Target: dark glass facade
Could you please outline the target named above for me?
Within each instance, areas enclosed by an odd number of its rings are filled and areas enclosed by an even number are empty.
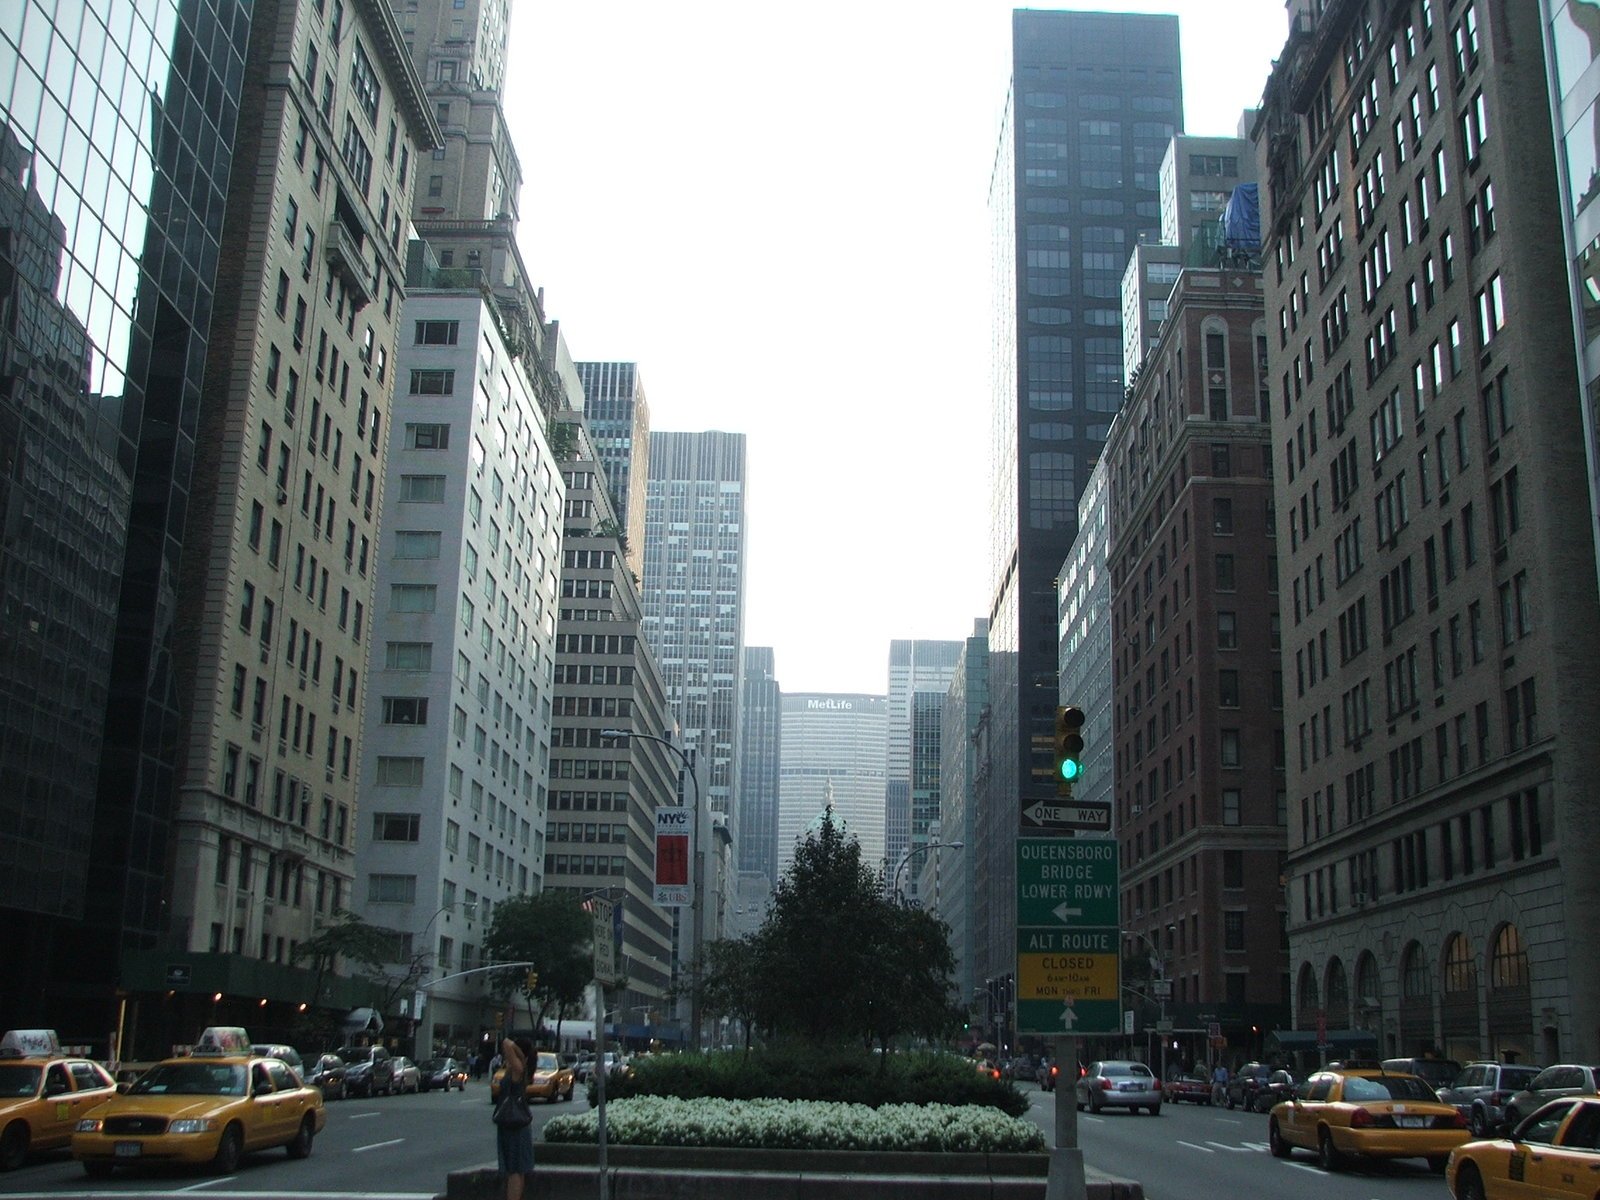
[[[136,939],[159,930],[180,701],[168,671],[175,585],[249,18],[244,0],[13,0],[0,6],[0,475],[5,523],[0,549],[0,681],[0,917],[16,950],[0,983],[0,1026],[53,1023],[69,1042],[101,1039],[110,1022],[116,950],[124,928]]]
[[[1169,140],[1183,129],[1178,20],[1170,16],[1019,10],[1013,13],[1013,79],[990,191],[996,301],[994,338],[996,475],[992,492],[991,759],[980,803],[999,809],[994,827],[1016,831],[1020,800],[1051,795],[1049,747],[1058,680],[1055,579],[1076,535],[1076,506],[1122,398],[1120,281],[1139,235],[1159,233],[1159,168]],[[985,927],[974,930],[977,978],[1008,973],[1014,965],[1014,869],[1010,840],[978,848],[976,889]]]

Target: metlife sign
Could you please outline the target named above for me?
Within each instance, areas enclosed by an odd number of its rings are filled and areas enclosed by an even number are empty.
[[[673,908],[689,906],[691,902],[690,876],[692,812],[687,806],[661,806],[656,808],[656,834],[654,903],[659,907]]]

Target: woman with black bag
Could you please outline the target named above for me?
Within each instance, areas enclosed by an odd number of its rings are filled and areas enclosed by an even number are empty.
[[[506,1038],[500,1047],[506,1070],[500,1081],[500,1098],[495,1107],[493,1117],[497,1130],[497,1148],[499,1172],[505,1183],[505,1200],[522,1200],[527,1177],[535,1170],[531,1112],[525,1095],[533,1046],[527,1040]]]

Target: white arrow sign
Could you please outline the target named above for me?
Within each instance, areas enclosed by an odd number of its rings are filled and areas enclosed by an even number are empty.
[[[1072,908],[1064,903],[1052,910],[1053,915],[1060,921],[1065,922],[1071,917],[1079,917],[1083,916],[1083,910],[1080,908]]]
[[[1070,1032],[1076,1027],[1076,1016],[1072,998],[1068,997],[1063,1001],[1063,1011],[1060,1018],[1065,1031]]]

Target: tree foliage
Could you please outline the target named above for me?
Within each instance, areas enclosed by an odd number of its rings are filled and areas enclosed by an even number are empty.
[[[508,899],[495,906],[483,948],[490,961],[535,963],[535,967],[509,969],[491,974],[491,986],[501,998],[520,997],[526,1006],[531,1027],[537,1031],[547,1015],[559,1016],[580,1003],[592,975],[592,920],[577,897],[565,892],[547,891]],[[530,970],[538,976],[532,990],[526,986]]]
[[[811,1043],[871,1040],[885,1047],[898,1035],[946,1038],[960,1021],[951,999],[954,959],[947,926],[928,913],[895,904],[883,896],[883,879],[862,862],[859,842],[845,834],[829,813],[796,849],[794,860],[775,888],[769,913],[759,932],[746,938],[709,944],[696,977],[702,980],[702,1006],[709,1014],[734,1017],[778,1036],[795,1036]]]

